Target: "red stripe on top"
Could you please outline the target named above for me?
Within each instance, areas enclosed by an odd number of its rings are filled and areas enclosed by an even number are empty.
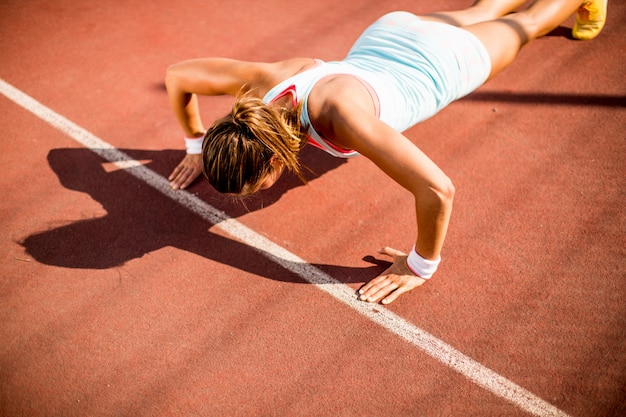
[[[298,104],[296,86],[292,84],[276,96],[270,103],[270,104],[274,103],[278,100],[290,94],[292,98],[292,103],[295,108]],[[327,140],[326,143],[327,145],[336,151],[343,154],[348,154],[354,152],[353,150],[348,150],[338,147],[331,142]],[[307,134],[308,141],[311,145],[325,151],[327,150],[309,135]]]
[[[288,87],[274,98],[270,103],[271,104],[284,97],[288,94],[291,94],[292,98],[292,103],[294,107],[298,105],[297,98],[296,90],[296,86],[295,85],[291,85]]]

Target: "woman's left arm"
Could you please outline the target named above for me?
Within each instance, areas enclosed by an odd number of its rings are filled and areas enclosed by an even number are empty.
[[[411,259],[435,268],[441,252],[449,222],[455,190],[450,180],[438,166],[405,136],[399,133],[355,103],[350,104],[344,101],[336,106],[330,106],[332,129],[331,134],[341,146],[352,148],[372,161],[391,178],[413,194],[415,201],[415,208],[418,233],[415,243],[415,252]],[[386,247],[379,252],[393,258],[393,265],[379,276],[366,284],[360,289],[360,298],[364,301],[390,303],[403,293],[423,284],[426,281],[407,265],[407,253]]]

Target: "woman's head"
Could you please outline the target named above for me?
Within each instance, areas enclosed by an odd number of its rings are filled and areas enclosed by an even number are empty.
[[[268,188],[279,178],[284,166],[303,179],[297,155],[306,142],[305,135],[301,132],[299,119],[300,107],[293,109],[281,109],[266,105],[261,99],[243,95],[237,99],[230,114],[216,121],[206,134],[203,143],[203,162],[204,174],[213,187],[222,193],[241,194],[250,194],[262,188]]]

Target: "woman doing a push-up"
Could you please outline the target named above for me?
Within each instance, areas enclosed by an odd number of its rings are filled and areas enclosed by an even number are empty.
[[[601,31],[606,15],[606,1],[556,0],[538,0],[522,11],[514,12],[525,0],[482,0],[465,10],[417,16],[406,12],[395,12],[384,15],[362,33],[344,60],[331,62],[299,57],[273,63],[246,62],[220,58],[197,59],[174,64],[167,70],[166,83],[171,105],[185,133],[188,154],[169,177],[174,189],[184,189],[203,172],[211,185],[221,192],[244,195],[272,187],[285,168],[302,177],[297,155],[307,142],[337,157],[345,158],[361,155],[371,160],[386,174],[414,195],[418,233],[412,249],[407,253],[387,247],[379,252],[393,258],[393,264],[382,274],[364,285],[359,291],[359,298],[364,301],[390,303],[403,293],[423,284],[437,269],[450,217],[455,189],[446,174],[400,132],[433,115],[451,102],[468,94],[509,65],[526,43],[549,32],[578,11],[573,33],[578,39],[591,39]],[[237,98],[230,113],[205,130],[201,120],[196,95],[231,95]]]

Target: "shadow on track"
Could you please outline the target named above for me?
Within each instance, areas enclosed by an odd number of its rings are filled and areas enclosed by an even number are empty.
[[[474,101],[497,102],[505,102],[517,104],[548,105],[552,106],[556,105],[575,106],[616,107],[626,107],[626,96],[608,95],[596,94],[598,95],[580,94],[548,94],[543,92],[539,93],[527,92],[529,93],[518,92],[511,94],[510,92],[486,91],[481,90],[472,93],[461,100]]]
[[[28,236],[21,243],[32,257],[41,263],[68,268],[99,269],[113,268],[167,246],[175,247],[256,275],[280,281],[306,282],[290,272],[279,267],[261,253],[237,241],[212,233],[209,229],[212,225],[122,169],[106,169],[107,161],[88,149],[53,149],[48,155],[49,164],[58,177],[62,185],[68,189],[86,193],[102,205],[107,214],[102,217],[83,219]],[[245,205],[233,199],[226,198],[212,189],[205,181],[198,181],[189,190],[213,206],[234,217],[274,204],[288,190],[303,185],[296,176],[286,174],[276,185],[259,196],[245,201]],[[314,265],[343,283],[365,282],[381,273],[389,263],[367,258],[374,265],[370,267],[356,268],[327,265]],[[153,161],[145,164],[164,177],[180,157],[181,151],[123,151],[138,161]],[[302,154],[302,162],[315,173],[307,176],[312,180],[344,163],[345,160],[328,157],[317,150],[309,147]]]

